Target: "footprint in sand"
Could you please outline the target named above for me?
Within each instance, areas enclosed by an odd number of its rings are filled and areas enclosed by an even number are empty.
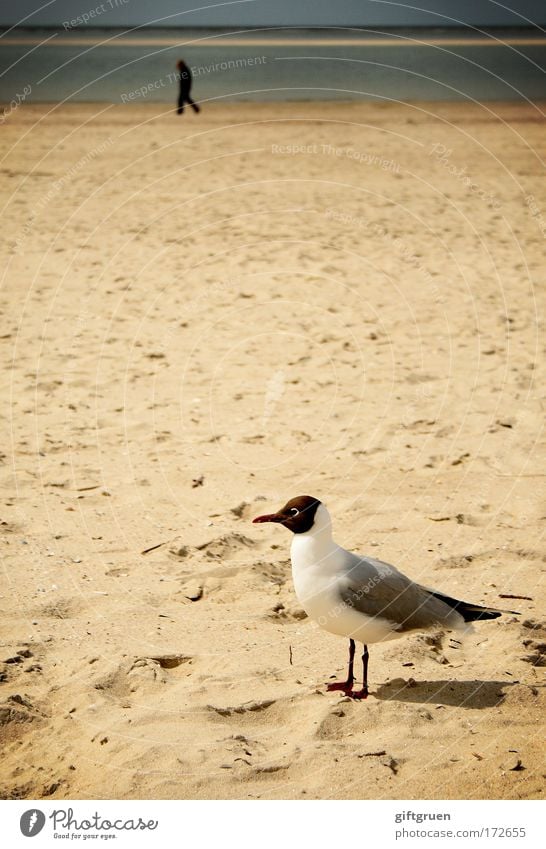
[[[522,660],[531,664],[536,667],[542,667],[546,666],[546,641],[530,640],[524,640],[523,643],[524,647],[528,650],[528,654],[522,656]]]
[[[42,713],[36,709],[27,696],[23,696],[19,694],[14,694],[7,697],[5,701],[0,704],[0,738],[6,742],[12,742],[14,738],[20,734],[28,724],[44,718]]]
[[[257,543],[253,540],[241,534],[235,533],[230,533],[203,542],[194,547],[194,552],[202,552],[208,557],[216,559],[221,559],[238,551],[250,548],[256,547]],[[191,550],[189,546],[183,542],[179,537],[170,542],[168,550],[171,555],[178,559],[184,559],[189,556]]]
[[[41,615],[49,618],[60,619],[72,619],[80,610],[82,607],[71,599],[58,599],[45,605],[41,608]]]
[[[215,706],[211,704],[207,705],[208,709],[222,717],[228,717],[236,714],[241,715],[247,715],[252,714],[266,710],[274,704],[276,700],[272,699],[267,700],[253,701],[246,702],[240,705],[231,707],[225,707]]]
[[[215,558],[222,558],[236,551],[246,548],[253,547],[256,545],[255,541],[243,535],[235,533],[230,533],[196,546],[197,551],[204,551],[207,556]]]
[[[94,685],[95,689],[103,692],[106,697],[111,697],[117,700],[126,698],[131,694],[138,693],[143,694],[154,690],[158,684],[168,684],[171,680],[172,670],[184,664],[192,664],[193,656],[173,653],[146,657],[137,657],[130,661],[120,664],[117,669],[98,679]]]
[[[267,615],[268,618],[283,624],[292,624],[303,620],[307,618],[307,615],[302,607],[295,604],[285,606],[284,602],[278,601]]]
[[[522,631],[526,635],[522,642],[527,652],[521,659],[526,662],[531,664],[536,667],[542,667],[546,666],[546,621],[542,621],[534,619],[527,619],[522,624]]]

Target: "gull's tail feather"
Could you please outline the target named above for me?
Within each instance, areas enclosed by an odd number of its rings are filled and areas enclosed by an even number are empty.
[[[465,622],[471,622],[481,620],[488,620],[495,619],[504,614],[508,614],[521,615],[514,611],[509,611],[486,607],[470,603],[447,596],[437,592],[432,592],[434,596],[448,605],[458,612],[463,618]]]

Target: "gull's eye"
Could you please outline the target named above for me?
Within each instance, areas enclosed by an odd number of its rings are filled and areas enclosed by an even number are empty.
[[[294,508],[290,508],[289,512],[291,516],[295,516],[294,517],[298,515],[300,511],[297,508],[293,507]]]

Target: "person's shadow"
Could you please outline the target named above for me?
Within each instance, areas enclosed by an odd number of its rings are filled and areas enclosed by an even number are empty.
[[[465,681],[447,680],[423,681],[408,681],[398,678],[379,686],[373,695],[379,700],[408,702],[422,704],[454,706],[475,709],[491,708],[500,705],[506,696],[506,689],[519,682],[469,680]]]

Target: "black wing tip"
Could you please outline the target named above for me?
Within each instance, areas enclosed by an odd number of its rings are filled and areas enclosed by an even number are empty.
[[[522,614],[515,611],[486,608],[480,608],[479,606],[469,605],[458,609],[463,616],[466,622],[496,619],[503,615],[514,615],[519,616]]]
[[[494,610],[476,610],[462,607],[457,610],[463,617],[465,622],[468,622],[484,620],[490,620],[499,618],[503,612]]]
[[[465,622],[491,620],[507,614],[512,615],[522,615],[515,611],[500,610],[466,602],[438,593],[432,593],[435,597],[440,599],[458,612],[463,618]]]

